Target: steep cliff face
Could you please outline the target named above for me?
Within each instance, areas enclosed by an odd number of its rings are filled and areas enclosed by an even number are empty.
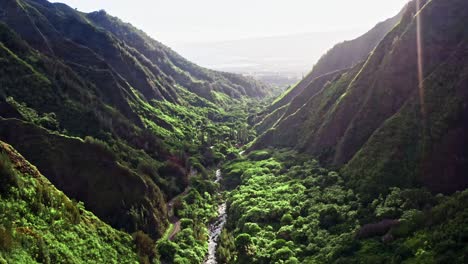
[[[0,123],[0,138],[20,150],[59,188],[72,198],[85,202],[94,213],[115,227],[130,232],[141,230],[155,238],[160,236],[167,225],[165,202],[185,189],[190,168],[189,156],[198,154],[196,163],[205,163],[200,153],[210,153],[204,140],[193,140],[205,136],[202,126],[229,119],[223,107],[235,105],[251,98],[260,98],[268,94],[268,86],[238,75],[211,71],[189,62],[162,44],[152,39],[139,30],[103,12],[81,13],[63,4],[53,4],[43,0],[0,0]],[[221,128],[216,127],[209,132],[221,134]]]
[[[117,38],[136,50],[153,63],[165,74],[187,89],[201,96],[211,100],[217,99],[210,93],[217,92],[226,94],[231,97],[238,98],[243,96],[258,97],[264,97],[268,92],[267,87],[253,80],[253,79],[230,73],[217,72],[200,67],[182,57],[170,49],[129,24],[107,14],[103,11],[90,13],[85,16],[93,22],[93,23],[111,33]]]
[[[102,262],[135,263],[139,260],[132,238],[129,234],[113,229],[90,212],[86,210],[82,203],[75,202],[61,192],[34,166],[30,163],[10,145],[0,140],[0,239],[1,243],[0,252],[0,262],[5,263],[78,263]]]
[[[84,202],[89,210],[93,211],[100,218],[113,226],[133,231],[141,230],[155,237],[164,231],[165,225],[166,208],[163,195],[159,188],[150,178],[140,175],[116,162],[116,158],[112,151],[94,142],[80,140],[51,133],[46,130],[16,119],[0,119],[0,138],[15,146],[31,162],[59,189],[72,198]],[[139,216],[135,222],[132,212],[136,212]]]
[[[102,11],[88,14],[78,12],[64,4],[54,4],[40,0],[24,0],[20,1],[2,0],[3,14],[0,19],[15,31],[33,47],[46,54],[61,58],[68,65],[75,64],[86,67],[93,67],[103,70],[109,70],[121,76],[134,88],[141,92],[148,100],[153,98],[174,101],[180,100],[180,94],[177,87],[181,86],[207,99],[214,99],[212,92],[220,92],[233,97],[250,96],[263,96],[267,93],[266,87],[252,80],[248,80],[239,76],[233,76],[204,69],[189,62],[165,46],[149,37],[139,30]]]
[[[367,58],[370,52],[374,49],[390,30],[398,24],[406,8],[406,6],[399,14],[378,24],[368,32],[358,38],[340,43],[336,45],[323,55],[310,72],[296,85],[292,87],[273,103],[266,111],[266,113],[270,113],[283,106],[289,103],[306,89],[310,89],[309,86],[317,84],[311,84],[315,79],[323,75],[337,71],[341,71],[350,68],[363,61]]]
[[[468,186],[468,180],[464,175],[467,169],[466,140],[459,135],[466,132],[466,78],[467,70],[466,65],[468,32],[463,25],[468,13],[468,3],[458,0],[445,1],[433,0],[428,2],[421,1],[419,11],[415,0],[409,4],[400,22],[380,43],[365,62],[337,75],[336,79],[326,83],[322,89],[312,95],[302,92],[297,98],[307,97],[306,104],[299,104],[289,111],[268,131],[255,142],[254,148],[269,146],[291,146],[319,157],[329,164],[344,166],[344,173],[353,178],[356,185],[367,183],[361,189],[378,193],[378,185],[410,186],[416,183],[423,184],[437,192],[451,192]],[[313,83],[308,89],[314,90]]]
[[[320,59],[314,66],[310,78],[314,78],[333,71],[346,69],[354,66],[367,58],[369,54],[390,31],[399,23],[406,8],[405,6],[400,13],[391,18],[379,23],[373,28],[361,36],[353,40],[345,41],[336,45],[325,54]]]

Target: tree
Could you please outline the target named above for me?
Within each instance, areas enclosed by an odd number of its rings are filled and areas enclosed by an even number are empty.
[[[174,257],[176,253],[179,249],[179,246],[175,243],[168,240],[160,240],[157,244],[157,249],[161,257],[161,260],[164,260],[169,262],[172,263],[174,259]]]
[[[250,235],[245,233],[242,233],[235,238],[235,244],[238,251],[243,254],[247,253],[249,250],[249,248],[252,244],[252,240]]]

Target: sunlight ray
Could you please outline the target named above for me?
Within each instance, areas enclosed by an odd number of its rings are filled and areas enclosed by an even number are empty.
[[[424,72],[423,65],[423,56],[422,33],[422,28],[421,13],[419,13],[419,11],[421,7],[421,0],[417,0],[416,3],[418,12],[416,16],[417,30],[417,55],[418,77],[418,85],[420,101],[421,109],[421,113],[424,118],[426,115],[425,102],[424,95],[425,97],[424,83],[423,70]]]

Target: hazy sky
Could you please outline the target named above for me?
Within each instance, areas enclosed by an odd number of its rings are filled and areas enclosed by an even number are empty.
[[[378,22],[395,15],[409,0],[263,0],[61,0],[51,2],[63,2],[82,11],[88,12],[103,9],[109,13],[131,23],[165,44],[174,44],[182,42],[217,41],[266,36],[284,35],[307,32],[318,32],[344,30],[363,32],[372,27]]]

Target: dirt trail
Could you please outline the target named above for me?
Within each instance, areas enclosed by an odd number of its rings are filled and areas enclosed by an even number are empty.
[[[173,229],[168,237],[169,240],[172,241],[180,230],[180,219],[174,215],[174,204],[176,200],[183,196],[187,195],[191,188],[188,185],[185,190],[180,194],[176,196],[169,201],[167,205],[167,209],[169,221],[173,224]],[[191,168],[189,175],[189,179],[197,174],[196,170],[192,169]]]

